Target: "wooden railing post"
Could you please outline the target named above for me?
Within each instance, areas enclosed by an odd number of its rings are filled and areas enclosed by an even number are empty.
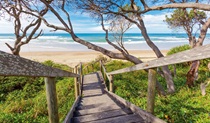
[[[100,65],[100,70],[102,74],[102,68],[103,70],[102,65],[102,60],[99,61]]]
[[[113,92],[113,75],[109,75],[110,80],[109,85],[109,91],[112,92]]]
[[[155,70],[156,69],[149,69],[148,78],[148,87],[147,94],[148,92],[147,97],[147,111],[153,114],[154,114],[155,99],[155,95],[156,81],[156,74],[157,74]]]
[[[95,65],[91,64],[92,68],[92,73],[94,70],[94,66]]]
[[[89,73],[89,66],[87,66],[87,73]]]
[[[103,75],[104,77],[104,83],[106,83],[106,73],[105,70],[103,74],[105,75]]]
[[[49,118],[49,122],[52,123],[58,123],[59,121],[58,113],[57,100],[56,89],[55,78],[51,77],[45,77],[45,79],[46,92],[47,100],[48,110]]]
[[[104,82],[105,84],[106,80],[106,71],[104,66],[102,60],[100,61],[101,67],[101,73],[103,74]]]
[[[79,88],[79,94],[81,97],[82,93],[82,84],[83,74],[82,67],[82,63],[80,63],[80,75]]]
[[[74,84],[75,92],[75,96],[76,100],[79,94],[77,93],[79,92],[78,89],[78,77],[75,77],[74,80]],[[74,68],[74,73],[77,74],[77,67]]]

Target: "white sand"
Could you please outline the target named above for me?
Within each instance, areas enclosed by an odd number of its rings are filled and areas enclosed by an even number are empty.
[[[100,55],[102,55],[101,53],[93,51],[57,51],[47,51],[43,52],[21,52],[20,55],[25,58],[41,62],[48,60],[51,60],[57,63],[67,64],[68,65],[72,67],[73,67],[78,64],[78,63],[83,62],[83,63],[92,61]],[[137,51],[130,51],[130,55],[131,54],[142,59],[144,61],[145,61],[157,58],[153,51],[147,50],[139,50]],[[162,53],[165,55],[167,52],[167,50],[163,50]]]

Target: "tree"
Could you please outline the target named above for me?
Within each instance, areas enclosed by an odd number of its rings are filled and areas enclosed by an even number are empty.
[[[4,16],[9,16],[9,20],[14,22],[14,26],[15,42],[13,48],[10,44],[6,43],[6,44],[14,55],[18,55],[18,57],[22,46],[28,43],[33,39],[35,39],[39,37],[42,33],[42,29],[37,35],[36,33],[40,27],[41,25],[42,19],[38,17],[36,17],[32,14],[28,14],[29,12],[28,7],[30,7],[30,5],[28,2],[21,0],[6,0],[0,2],[1,10],[1,15]],[[48,9],[46,8],[39,11],[37,11],[40,16],[44,16],[47,13]],[[23,19],[27,19],[29,23],[25,24],[27,26],[23,27],[23,20]],[[33,1],[32,4],[33,6]]]
[[[142,61],[138,59],[138,58],[126,53],[122,48],[116,45],[109,40],[108,35],[108,30],[104,28],[104,17],[107,21],[106,15],[107,17],[111,17],[113,15],[117,15],[119,14],[104,14],[104,12],[100,9],[106,10],[110,8],[119,8],[121,11],[119,15],[120,16],[124,17],[123,18],[127,17],[127,21],[128,20],[133,23],[129,17],[128,15],[129,13],[123,11],[131,11],[129,10],[123,9],[122,5],[118,6],[117,4],[113,4],[113,2],[115,3],[119,3],[123,2],[124,3],[123,1],[120,2],[116,1],[112,1],[106,2],[108,1],[103,0],[100,2],[99,0],[101,6],[96,5],[99,3],[94,3],[91,1],[66,1],[64,0],[59,2],[59,4],[60,5],[57,5],[60,9],[62,11],[65,13],[68,21],[66,22],[64,18],[60,16],[53,5],[53,2],[52,4],[48,4],[45,0],[40,0],[47,6],[48,6],[51,11],[60,21],[63,25],[63,27],[54,25],[49,23],[48,22],[47,20],[43,18],[44,21],[47,26],[55,29],[56,30],[63,30],[69,33],[72,37],[74,41],[86,46],[90,49],[101,52],[102,53],[110,57],[111,58],[127,60],[132,62],[136,64],[141,63],[142,63]],[[70,19],[70,16],[67,10],[67,6],[69,2],[74,3],[83,2],[87,2],[88,4],[87,5],[83,4],[84,6],[82,7],[89,7],[90,11],[92,11],[91,15],[95,16],[99,19],[101,20],[101,24],[103,29],[106,33],[106,41],[112,46],[116,49],[120,51],[120,53],[116,53],[103,48],[89,42],[81,39],[75,35]],[[143,29],[143,34],[146,38],[148,43],[152,48],[154,50],[158,57],[163,57],[163,55],[160,51],[149,38],[145,28],[144,23],[141,17],[139,15],[139,20],[142,25],[142,26],[138,24],[141,29],[142,31]],[[165,76],[167,80],[168,93],[172,93],[176,90],[175,89],[172,79],[171,74],[167,66],[164,66],[163,69]],[[131,7],[132,9],[137,9],[139,8],[133,5]],[[58,3],[58,2],[54,1],[54,3]],[[132,13],[135,15],[136,17],[136,13]]]
[[[199,46],[200,46],[203,44],[204,38],[199,40],[199,37],[197,40],[196,37],[193,35],[194,31],[192,30],[196,28],[194,27],[204,23],[203,21],[207,18],[205,12],[203,11],[199,11],[195,9],[191,9],[189,12],[185,9],[177,9],[172,13],[171,17],[166,16],[166,20],[165,20],[168,25],[173,29],[174,28],[183,28],[187,34],[189,39],[189,45],[193,48]],[[186,84],[190,87],[194,85],[193,83],[197,78],[198,74],[198,70],[200,62],[201,61],[193,61],[191,65],[190,69],[187,74],[187,79]],[[196,35],[196,32],[195,33]]]
[[[113,36],[119,47],[121,47],[122,51],[123,49],[125,53],[129,54],[128,50],[126,49],[124,45],[124,41],[123,39],[124,35],[126,32],[127,31],[130,29],[133,24],[134,23],[132,23],[129,21],[124,19],[123,17],[115,15],[114,17],[113,15],[110,25],[109,30],[112,32]],[[123,7],[123,8],[128,10],[131,9],[132,9],[128,4]],[[129,14],[129,17],[133,19],[135,19],[135,15],[134,17],[133,14]],[[117,10],[120,11],[122,10]]]
[[[155,53],[158,57],[163,57],[163,55],[155,44],[152,42],[147,33],[142,16],[142,14],[149,12],[149,11],[166,9],[173,8],[194,8],[209,11],[210,9],[208,4],[194,3],[173,3],[175,2],[170,0],[171,4],[166,4],[154,6],[149,7],[147,3],[143,0],[137,1],[132,0],[128,1],[120,0],[112,0],[106,1],[108,0],[102,0],[96,1],[90,0],[70,1],[66,0],[54,1],[54,3],[59,3],[59,7],[61,11],[63,11],[66,15],[68,21],[66,22],[64,18],[59,15],[55,8],[56,7],[51,6],[54,4],[49,4],[44,0],[40,0],[47,6],[48,6],[51,11],[63,25],[63,27],[54,25],[53,24],[49,24],[47,20],[43,19],[47,26],[55,29],[56,30],[63,30],[69,33],[72,37],[74,41],[86,46],[91,49],[94,50],[98,51],[112,58],[128,60],[136,64],[141,63],[143,62],[130,54],[127,54],[119,47],[111,42],[108,37],[108,30],[104,28],[103,23],[104,25],[104,20],[109,20],[112,16],[116,15],[120,16],[136,25],[141,31],[141,32],[147,43]],[[102,27],[106,33],[106,41],[112,46],[116,49],[120,51],[120,53],[117,53],[113,52],[81,39],[75,35],[68,11],[68,8],[70,4],[75,4],[77,8],[81,10],[82,12],[86,12],[90,13],[92,17],[96,17],[99,21],[100,19]],[[171,74],[167,66],[163,66],[162,69],[164,73],[167,83],[168,92],[172,94],[175,90],[175,88],[173,83]],[[131,6],[132,10],[123,9],[124,4],[125,5],[128,4]],[[128,14],[132,14],[131,13],[136,17],[136,20],[131,19],[128,15]],[[142,7],[144,9],[139,9]],[[122,11],[117,11],[120,9]],[[208,25],[208,21],[206,24]],[[204,35],[201,36],[205,36],[205,33]],[[159,2],[162,3],[164,2]]]
[[[96,0],[98,1],[92,0],[82,0],[78,1],[72,0],[56,0],[52,1],[40,0],[39,6],[42,3],[54,14],[57,19],[61,22],[62,26],[57,25],[49,23],[48,19],[42,16],[39,16],[48,27],[52,28],[56,31],[57,30],[62,30],[69,33],[75,42],[79,43],[91,49],[102,53],[112,58],[119,59],[127,60],[132,62],[136,64],[142,63],[142,61],[135,57],[123,51],[122,48],[112,43],[109,39],[108,34],[108,30],[104,28],[104,22],[109,20],[113,16],[120,16],[134,24],[140,29],[143,36],[148,44],[158,57],[163,57],[163,55],[155,44],[152,42],[147,33],[142,16],[144,14],[150,11],[156,10],[160,10],[172,8],[193,8],[208,11],[210,10],[210,5],[206,4],[198,3],[176,3],[172,0],[169,1],[169,4],[162,2],[157,3],[159,4],[149,4],[143,0],[137,1],[132,0],[128,1],[120,0]],[[77,5],[82,12],[87,12],[91,14],[91,16],[96,17],[101,23],[102,27],[106,33],[106,41],[112,46],[116,49],[120,51],[119,53],[111,51],[79,38],[74,32],[73,27],[70,16],[70,10],[75,9],[73,5]],[[171,74],[167,66],[164,66],[162,69],[165,75],[166,81],[167,79],[167,84],[168,92],[171,93],[175,91],[175,88],[172,79]],[[205,28],[203,25],[203,32],[200,38],[205,38],[206,33],[208,28],[210,24],[210,18],[205,23]],[[133,9],[123,9],[123,6],[127,4]],[[134,20],[127,15],[132,14],[137,18]],[[62,16],[64,15],[59,13],[63,12],[67,16]],[[153,6],[147,6],[149,5],[155,5]],[[159,0],[154,0],[157,1]]]
[[[192,34],[197,32],[194,32],[195,26],[197,26],[201,23],[199,22],[202,21],[206,19],[206,15],[204,11],[200,11],[191,9],[189,12],[185,9],[177,9],[175,10],[174,11],[170,16],[172,17],[168,17],[166,14],[166,18],[165,22],[169,25],[170,28],[174,29],[179,28],[183,28],[187,34],[189,38],[189,43],[191,47],[194,47],[196,44],[196,40],[194,35]]]

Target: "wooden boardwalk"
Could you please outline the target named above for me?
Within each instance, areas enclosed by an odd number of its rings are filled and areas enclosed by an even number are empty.
[[[83,78],[83,95],[80,101],[77,106],[72,119],[71,118],[71,122],[76,123],[84,123],[82,122],[89,123],[87,122],[94,123],[144,123],[144,122],[143,118],[138,115],[134,113],[128,108],[122,104],[121,104],[114,99],[112,98],[106,93],[104,84],[101,82],[101,78],[98,73],[94,73],[86,75]]]
[[[155,90],[154,86],[150,86],[156,82],[156,72],[154,68],[180,63],[210,58],[210,44],[202,46],[198,47],[171,55],[146,62],[129,67],[107,73],[102,61],[100,61],[100,69],[109,80],[110,87],[110,91],[105,90],[104,86],[101,82],[101,78],[98,73],[94,73],[86,75],[84,77],[83,95],[78,94],[78,87],[81,83],[82,71],[83,69],[82,64],[75,66],[75,73],[70,72],[47,66],[24,58],[0,51],[0,76],[14,76],[41,77],[45,77],[46,93],[48,109],[49,119],[49,123],[58,123],[59,121],[57,102],[56,87],[56,77],[75,77],[75,95],[76,99],[71,109],[65,118],[64,123],[75,122],[75,123],[79,122],[104,123],[118,123],[135,122],[142,123],[140,122],[153,123],[164,123],[166,122],[145,111],[116,95],[112,91],[114,82],[113,81],[113,75],[128,72],[140,70],[147,69],[153,73],[148,75],[148,92],[147,107],[149,112],[153,112],[154,108]]]

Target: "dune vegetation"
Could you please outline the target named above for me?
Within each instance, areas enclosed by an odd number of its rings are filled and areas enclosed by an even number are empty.
[[[208,123],[210,120],[210,86],[207,86],[206,91],[206,95],[204,96],[201,95],[200,87],[200,83],[209,81],[210,73],[207,66],[210,60],[206,59],[201,61],[201,64],[199,70],[199,76],[195,83],[195,87],[188,88],[185,83],[186,83],[186,75],[189,68],[189,63],[182,63],[176,65],[176,77],[173,77],[174,82],[177,90],[174,94],[165,96],[159,96],[157,92],[155,103],[155,115],[160,118],[168,122],[173,123]],[[11,122],[18,123],[22,122],[27,123],[37,122],[46,123],[48,122],[48,116],[45,91],[44,78],[13,77],[0,77],[0,84],[1,82],[0,91],[0,122],[6,123]],[[148,74],[144,70],[127,73],[119,74],[114,76],[114,90],[116,94],[133,103],[141,108],[145,110],[146,108],[147,84],[148,78]],[[70,109],[75,99],[74,96],[74,85],[73,78],[60,78],[60,77],[56,79],[57,94],[59,110],[59,114],[60,122],[62,122]],[[122,68],[134,65],[133,63],[129,62],[122,61],[116,60],[111,60],[106,63],[105,66],[108,72]],[[51,61],[47,61],[43,64],[66,70],[71,70],[68,66],[54,63]],[[168,54],[172,54],[189,48],[186,46],[181,46],[181,47],[171,49]],[[158,79],[165,88],[166,89],[165,79],[158,75]],[[92,65],[93,69],[88,69],[94,71],[99,70],[99,63]],[[168,66],[173,72],[174,66]],[[106,58],[100,57],[96,60],[100,59],[107,60]],[[106,81],[107,85],[108,87],[108,81]],[[88,63],[91,64],[95,61]],[[172,75],[174,74],[172,71]]]
[[[40,78],[18,77],[0,77],[0,84],[1,82],[0,91],[1,95],[0,96],[0,122],[3,123],[38,123],[47,123],[48,121],[48,116],[47,105],[45,88],[44,83],[44,78]],[[60,78],[56,78],[56,87],[58,103],[59,114],[60,122],[62,122],[70,109],[75,99],[74,96],[74,85],[73,78],[64,78],[58,77]],[[69,66],[54,63],[51,61],[47,61],[43,64],[50,66],[58,68],[65,70],[70,70]]]

